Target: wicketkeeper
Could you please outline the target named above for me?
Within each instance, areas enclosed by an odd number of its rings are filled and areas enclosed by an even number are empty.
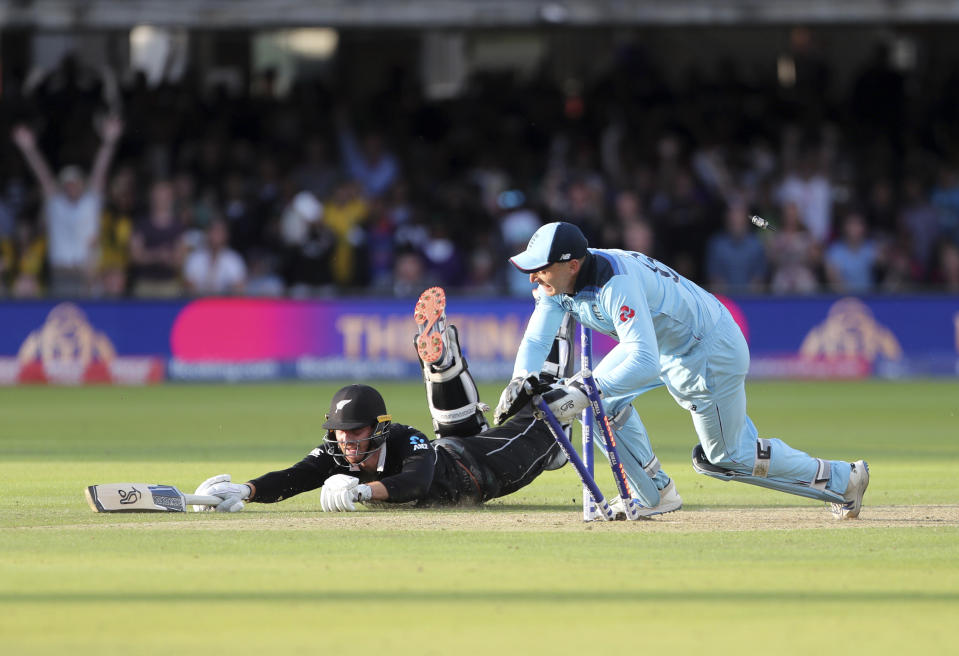
[[[415,427],[393,422],[381,394],[371,386],[356,384],[341,388],[332,398],[323,428],[328,431],[323,441],[302,460],[286,469],[267,473],[244,483],[232,483],[229,473],[211,477],[197,488],[196,494],[219,496],[224,500],[215,510],[236,512],[249,502],[272,503],[322,487],[319,504],[324,511],[354,511],[358,502],[415,503],[420,506],[474,504],[513,493],[533,481],[543,470],[560,468],[567,460],[544,422],[534,419],[529,404],[503,426],[490,429],[482,412],[490,409],[479,401],[477,389],[460,350],[456,326],[446,324],[444,291],[433,287],[422,294],[414,311],[419,330],[414,342],[421,361],[436,439],[431,440]],[[558,377],[569,374],[571,348],[557,344],[547,369],[554,370]]]
[[[674,484],[658,464],[645,428],[631,403],[642,393],[664,384],[680,406],[690,412],[699,442],[692,455],[695,471],[724,480],[735,480],[830,502],[837,519],[857,518],[870,475],[865,461],[849,462],[814,458],[776,439],[761,439],[746,412],[745,378],[750,360],[745,338],[727,309],[711,294],[658,261],[642,253],[590,248],[579,227],[563,221],[542,226],[531,238],[525,251],[510,259],[536,286],[536,303],[516,358],[513,380],[504,391],[493,419],[505,417],[529,373],[540,371],[555,336],[569,312],[583,325],[615,338],[619,342],[595,368],[594,376],[616,435],[619,454],[633,493],[649,514],[672,511],[682,504]],[[574,377],[544,398],[560,421],[569,422],[589,404],[581,383]]]

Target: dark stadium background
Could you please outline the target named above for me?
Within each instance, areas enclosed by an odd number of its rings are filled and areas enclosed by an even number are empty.
[[[883,311],[869,299],[896,297],[897,316],[915,316],[938,336],[919,373],[953,371],[955,326],[948,310],[925,315],[930,293],[959,309],[959,147],[956,22],[959,10],[951,3],[693,2],[654,3],[444,1],[416,2],[143,2],[0,1],[0,292],[9,325],[40,327],[57,303],[71,300],[96,317],[127,301],[132,318],[198,296],[246,296],[318,304],[368,298],[412,299],[429,285],[444,285],[453,298],[528,299],[530,283],[506,263],[541,223],[561,219],[578,223],[595,246],[640,249],[733,301],[796,308],[804,298],[831,304],[850,296],[862,299],[873,314]],[[76,164],[88,174],[108,115],[121,116],[124,128],[109,166],[96,235],[70,285],[51,274],[50,243],[41,187],[12,138],[15,128],[28,127],[55,175]],[[196,276],[190,260],[217,239],[210,227],[226,228],[226,245],[241,263],[225,283]],[[825,309],[783,325],[804,335],[827,317]],[[16,358],[30,331],[7,333],[2,356]],[[778,231],[761,231],[746,224],[749,214],[764,216]],[[169,354],[165,345],[135,348],[119,355]],[[126,327],[114,334],[100,321],[114,345],[129,343]],[[769,347],[795,356],[800,339]],[[857,335],[883,330],[868,315]]]

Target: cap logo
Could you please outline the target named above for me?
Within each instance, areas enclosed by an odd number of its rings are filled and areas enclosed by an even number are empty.
[[[559,257],[559,261],[563,261],[568,260],[572,257],[570,253],[564,253]]]
[[[344,407],[352,401],[352,399],[345,399],[347,400],[342,400],[336,403],[336,410],[337,412],[341,411]]]

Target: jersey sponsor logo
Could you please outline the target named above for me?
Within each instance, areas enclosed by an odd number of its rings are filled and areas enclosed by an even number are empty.
[[[627,305],[623,305],[620,309],[620,316],[619,314],[620,321],[627,321],[635,316],[635,311]]]
[[[593,315],[597,320],[602,322],[605,318],[601,312],[599,306],[595,304],[591,304],[591,308]]]
[[[420,436],[414,435],[410,437],[410,442],[413,451],[421,450],[425,450],[429,448],[429,444],[427,440]]]

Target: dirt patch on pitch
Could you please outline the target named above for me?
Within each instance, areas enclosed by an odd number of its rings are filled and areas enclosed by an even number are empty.
[[[821,507],[811,507],[771,508],[714,508],[698,510],[682,511],[663,516],[654,521],[657,530],[685,532],[696,531],[747,531],[805,529],[845,527],[874,528],[942,526],[959,526],[959,506],[875,506],[865,509],[858,520],[837,521],[825,506]]]
[[[470,510],[399,510],[360,512],[341,515],[307,511],[277,513],[273,511],[256,509],[229,516],[207,516],[187,515],[165,516],[162,521],[90,522],[74,528],[135,528],[221,530],[333,530],[448,531],[564,532],[587,531],[694,532],[783,530],[841,528],[845,529],[911,527],[959,527],[959,505],[899,506],[873,506],[865,508],[859,520],[839,522],[834,519],[826,507],[707,508],[684,510],[636,522],[581,522],[576,510],[532,509],[505,505],[483,507]]]

